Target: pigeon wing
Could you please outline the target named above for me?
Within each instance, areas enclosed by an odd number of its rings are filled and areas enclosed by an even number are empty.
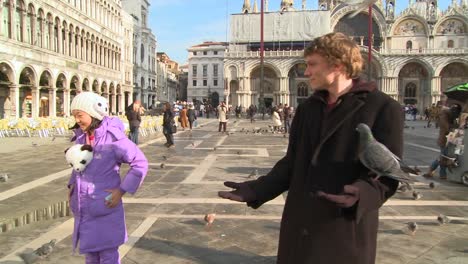
[[[380,176],[389,177],[399,181],[406,182],[411,181],[407,174],[403,172],[400,168],[400,164],[398,158],[384,145],[376,141],[373,141],[368,144],[362,151],[360,155],[360,159],[364,166],[365,166],[375,173]]]

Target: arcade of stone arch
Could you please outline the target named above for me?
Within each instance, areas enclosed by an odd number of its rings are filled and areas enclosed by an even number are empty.
[[[394,15],[394,8],[391,13],[388,7],[394,7],[393,1],[387,1],[387,8],[381,4],[373,6],[373,26],[374,30],[371,75],[371,79],[377,83],[378,88],[403,104],[412,104],[417,106],[420,110],[432,104],[446,99],[442,92],[450,86],[468,81],[468,7],[454,4],[446,12],[426,13],[428,5],[434,5],[435,1],[424,1],[420,0],[410,6],[399,15]],[[265,41],[264,66],[265,77],[264,96],[266,105],[288,104],[295,107],[310,95],[308,80],[304,75],[305,63],[303,56],[303,51],[307,45],[307,40],[300,44],[294,41],[282,42]],[[258,104],[260,81],[259,43],[251,43],[259,40],[249,40],[249,43],[240,41],[230,45],[226,54],[225,69],[228,88],[227,98],[230,104],[245,106]],[[330,8],[330,27],[328,32],[342,32],[353,38],[359,46],[367,64],[368,48],[367,28],[368,14],[366,10],[351,19],[347,15],[354,11],[354,7],[336,3],[341,1],[328,1],[336,4]],[[243,13],[232,15],[237,17],[259,15],[248,11],[245,3]],[[367,79],[367,65],[365,65],[361,78]],[[303,10],[296,15],[311,13],[318,11]],[[274,11],[269,10],[266,16],[274,16]],[[284,10],[281,12],[295,12],[296,10]]]
[[[126,104],[130,103],[132,98],[129,92],[123,92],[119,83],[111,82],[89,77],[82,77],[78,74],[62,72],[54,72],[48,69],[43,69],[39,73],[33,66],[24,66],[19,70],[15,71],[13,66],[9,63],[5,62],[0,62],[0,107],[0,118],[13,117],[28,117],[69,116],[70,110],[70,104],[73,98],[81,91],[92,91],[101,95],[108,99],[110,112],[116,114],[123,111]]]

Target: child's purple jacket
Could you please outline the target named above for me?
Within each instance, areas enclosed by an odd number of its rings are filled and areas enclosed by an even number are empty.
[[[95,141],[93,149],[93,159],[82,173],[73,172],[68,185],[75,185],[70,201],[70,206],[75,218],[73,237],[73,248],[75,249],[79,240],[80,253],[97,252],[105,249],[116,248],[126,242],[127,236],[124,212],[122,203],[113,208],[106,208],[104,198],[110,194],[104,190],[120,188],[126,192],[134,194],[142,183],[147,173],[148,167],[148,161],[140,149],[126,137],[122,122],[117,118],[104,117],[99,128],[95,130]],[[76,144],[86,144],[86,136],[81,129],[76,129]],[[130,169],[122,181],[119,174],[122,162],[130,164]]]

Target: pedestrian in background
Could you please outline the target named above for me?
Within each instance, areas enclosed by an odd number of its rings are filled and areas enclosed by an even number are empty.
[[[127,233],[125,223],[124,209],[121,198],[126,192],[134,194],[142,183],[147,173],[148,161],[140,149],[126,137],[123,124],[118,118],[107,117],[108,108],[106,99],[92,92],[82,92],[73,99],[70,109],[76,122],[75,137],[75,143],[92,145],[94,157],[86,167],[84,173],[73,171],[68,183],[70,208],[75,218],[72,238],[74,251],[79,243],[79,252],[86,255],[85,260],[87,264],[104,263],[115,264],[120,263],[119,258],[118,248],[127,241]],[[128,163],[130,168],[122,181],[120,175],[120,168],[122,163]]]
[[[449,108],[443,108],[440,113],[439,124],[439,135],[437,143],[440,149],[440,156],[434,160],[429,168],[429,171],[422,176],[428,178],[433,177],[435,171],[439,166],[439,175],[440,179],[447,179],[447,167],[445,163],[441,162],[447,159],[448,152],[447,139],[447,135],[454,129],[458,127],[457,119],[461,112],[462,107],[458,104],[454,104]]]
[[[174,142],[173,133],[177,132],[173,130],[177,129],[176,128],[175,123],[174,117],[175,118],[174,112],[172,110],[171,106],[169,102],[165,102],[163,109],[164,110],[163,119],[163,133],[166,139],[166,143],[164,145],[169,148],[173,147],[175,146]]]
[[[223,102],[217,107],[219,118],[219,127],[218,132],[222,132],[221,131],[222,128],[225,133],[227,128],[228,114],[228,110],[225,104],[225,102]]]
[[[290,109],[288,105],[286,104],[284,105],[283,114],[284,128],[284,132],[285,134],[289,132],[290,128]]]
[[[282,124],[279,112],[278,111],[277,107],[274,107],[273,110],[272,114],[272,118],[274,131],[275,132],[281,131],[280,130]]]
[[[141,123],[141,103],[139,100],[135,100],[133,103],[128,106],[125,113],[129,123],[129,128],[130,130],[129,135],[129,139],[133,142],[138,145],[139,128]]]
[[[190,105],[188,110],[187,113],[188,119],[190,130],[190,131],[192,130],[194,121],[197,120],[197,116],[193,105]]]
[[[181,126],[184,131],[188,126],[188,120],[187,111],[187,107],[185,104],[182,109],[181,108],[179,116],[180,120]]]

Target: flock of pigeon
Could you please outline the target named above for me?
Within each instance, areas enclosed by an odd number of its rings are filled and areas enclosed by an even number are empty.
[[[422,194],[413,189],[411,185],[414,181],[409,174],[414,174],[418,175],[420,171],[417,167],[411,168],[407,166],[394,154],[384,145],[377,141],[373,136],[370,128],[365,124],[359,124],[356,130],[360,133],[359,155],[359,159],[366,167],[377,175],[375,179],[382,177],[387,177],[400,181],[399,192],[413,191],[412,196],[414,200],[422,199]],[[31,264],[47,257],[53,250],[57,241],[54,239],[30,253],[24,253],[18,254],[26,264]],[[254,134],[275,133],[273,127],[269,126],[269,129],[254,128],[252,131],[242,128],[240,132],[247,134],[251,133]],[[415,235],[418,229],[418,224],[415,222],[408,222],[403,230],[404,233],[413,236]],[[216,217],[216,213],[209,213],[204,216],[204,220],[208,229],[212,225]],[[451,220],[447,215],[440,214],[436,220],[441,225],[449,224]],[[255,179],[259,177],[258,169],[254,169],[246,178]],[[8,174],[4,173],[0,175],[0,182],[6,182],[8,179]],[[429,189],[434,189],[437,185],[431,181],[428,185]],[[159,165],[161,169],[165,168],[164,162]],[[167,161],[167,156],[162,156],[163,161]],[[38,146],[34,142],[32,146]],[[212,150],[217,151],[216,146]],[[236,154],[241,155],[240,150]]]

